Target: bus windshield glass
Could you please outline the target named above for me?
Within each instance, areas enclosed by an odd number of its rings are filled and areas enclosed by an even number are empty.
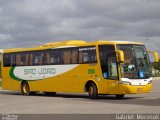
[[[121,70],[122,76],[123,78],[136,79],[146,79],[151,77],[151,71],[149,59],[147,52],[144,46],[142,45],[132,45],[126,44],[128,45],[124,44],[126,45],[117,45],[117,49],[122,50],[123,50],[124,54],[125,61],[123,62],[125,63],[121,63]]]

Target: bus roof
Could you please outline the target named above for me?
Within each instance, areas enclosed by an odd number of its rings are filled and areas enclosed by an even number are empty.
[[[114,40],[116,41],[104,40],[97,40],[99,41],[94,41],[94,43],[101,44],[134,44],[143,45],[143,43],[138,42],[124,41],[118,41]],[[93,43],[92,41],[91,43]]]
[[[19,48],[7,49],[3,49],[3,53],[17,52],[26,51],[41,50],[52,48],[72,47],[83,46],[93,45],[104,44],[134,44],[143,45],[143,43],[136,42],[124,41],[117,41],[101,40],[89,42],[87,42],[83,40],[68,40],[66,41],[54,42],[50,42],[42,45],[30,48]]]

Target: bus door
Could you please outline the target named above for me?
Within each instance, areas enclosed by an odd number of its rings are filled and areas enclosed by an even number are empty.
[[[118,75],[118,67],[116,57],[115,49],[114,45],[100,45],[99,47],[100,59],[101,65],[101,69],[103,77],[105,80],[107,84],[106,85],[109,94],[117,94],[119,85],[118,82],[119,84]]]

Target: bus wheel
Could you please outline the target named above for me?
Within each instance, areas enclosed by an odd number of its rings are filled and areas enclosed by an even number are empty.
[[[116,95],[117,100],[118,99],[122,99],[124,96],[124,94],[118,94],[120,95]]]
[[[91,84],[90,85],[88,90],[89,96],[89,98],[93,99],[97,99],[96,98],[98,95],[98,93],[96,85],[93,83]]]
[[[31,92],[30,93],[30,88],[28,82],[23,82],[21,85],[21,94],[24,95],[29,96]]]

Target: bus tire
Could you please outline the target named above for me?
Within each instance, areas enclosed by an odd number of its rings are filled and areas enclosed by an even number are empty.
[[[116,95],[117,100],[118,99],[120,99],[124,98],[124,94],[120,94]]]
[[[96,99],[98,95],[98,93],[96,85],[93,83],[91,83],[88,90],[89,98],[92,99]]]
[[[28,96],[32,93],[30,91],[30,87],[28,83],[29,82],[22,82],[21,87],[21,94],[27,96]]]

